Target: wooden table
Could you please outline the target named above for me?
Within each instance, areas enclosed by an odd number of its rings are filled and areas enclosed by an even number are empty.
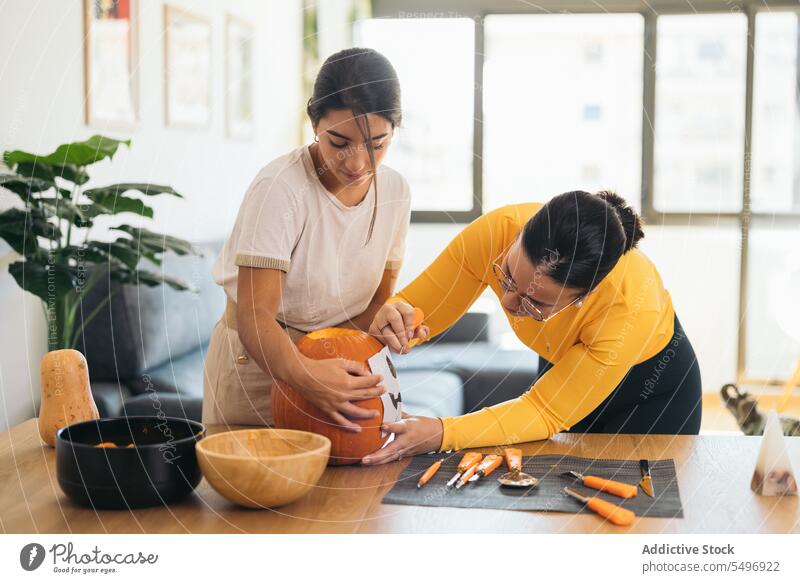
[[[525,454],[564,454],[626,459],[653,458],[674,458],[686,517],[682,519],[639,518],[629,530],[612,527],[594,515],[385,505],[380,502],[408,462],[404,461],[377,467],[348,467],[328,468],[315,490],[293,504],[274,510],[248,510],[231,505],[202,480],[194,495],[178,505],[128,511],[95,511],[76,506],[63,495],[56,481],[54,449],[41,445],[35,420],[29,420],[0,435],[0,531],[7,533],[403,533],[415,532],[571,533],[617,532],[660,533],[775,533],[800,532],[798,497],[766,498],[752,494],[749,484],[760,440],[754,437],[730,436],[657,436],[561,434],[549,440],[522,445]],[[800,437],[787,438],[795,471],[800,471]],[[210,426],[209,435],[225,429],[219,426]]]

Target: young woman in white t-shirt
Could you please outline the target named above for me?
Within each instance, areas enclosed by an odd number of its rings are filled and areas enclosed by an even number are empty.
[[[347,418],[369,418],[377,414],[357,406],[357,401],[378,396],[384,391],[380,376],[370,374],[368,367],[338,359],[315,361],[300,355],[293,342],[306,332],[331,325],[367,330],[377,311],[392,294],[403,256],[410,215],[410,196],[407,182],[398,172],[381,165],[395,129],[401,122],[400,89],[395,70],[386,58],[371,49],[345,49],[327,59],[320,70],[307,109],[315,134],[314,142],[272,161],[257,174],[243,199],[235,225],[213,268],[214,280],[225,288],[228,302],[224,315],[214,328],[205,364],[203,416],[204,423],[271,425],[271,387],[274,378],[289,383],[341,425],[358,432],[359,426]]]

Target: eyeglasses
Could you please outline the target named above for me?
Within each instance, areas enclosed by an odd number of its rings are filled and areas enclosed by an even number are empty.
[[[514,293],[518,298],[523,311],[529,316],[540,322],[545,322],[557,315],[567,308],[582,301],[585,296],[583,295],[577,297],[567,304],[545,316],[538,307],[535,306],[530,298],[517,292],[515,283],[506,273],[502,266],[495,262],[492,266],[494,273],[497,278],[504,293]]]

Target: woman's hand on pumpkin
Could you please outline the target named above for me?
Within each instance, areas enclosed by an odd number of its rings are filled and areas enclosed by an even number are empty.
[[[369,329],[369,333],[378,339],[395,353],[406,354],[410,349],[409,342],[414,339],[425,340],[429,334],[429,328],[423,324],[414,329],[415,312],[413,307],[403,302],[398,302],[383,305],[376,314]]]
[[[366,364],[339,358],[321,360],[303,359],[302,369],[297,379],[291,382],[301,393],[304,397],[328,415],[338,424],[349,430],[356,432],[361,431],[361,427],[347,418],[360,419],[370,419],[379,415],[378,411],[365,409],[351,402],[368,399],[381,396],[386,390],[384,386],[377,386],[384,380],[381,375],[371,374]]]
[[[407,417],[398,422],[382,425],[381,429],[386,432],[395,434],[394,440],[385,447],[364,457],[361,462],[366,465],[375,465],[395,461],[404,457],[412,456],[416,454],[437,451],[441,448],[443,433],[442,421],[438,418],[420,417]]]

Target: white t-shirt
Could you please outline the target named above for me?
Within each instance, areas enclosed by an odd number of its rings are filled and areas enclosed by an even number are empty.
[[[367,241],[375,197],[374,182],[364,199],[357,205],[348,207],[322,186],[307,146],[303,146],[271,162],[260,171],[247,190],[232,231],[213,267],[213,279],[223,287],[232,300],[237,301],[238,266],[279,269],[285,272],[281,305],[276,319],[294,328],[307,331],[335,325],[361,314],[367,307],[379,285],[385,269],[399,270],[402,261],[410,217],[410,194],[407,182],[398,172],[384,165],[380,166],[376,177],[378,204],[371,240]]]

